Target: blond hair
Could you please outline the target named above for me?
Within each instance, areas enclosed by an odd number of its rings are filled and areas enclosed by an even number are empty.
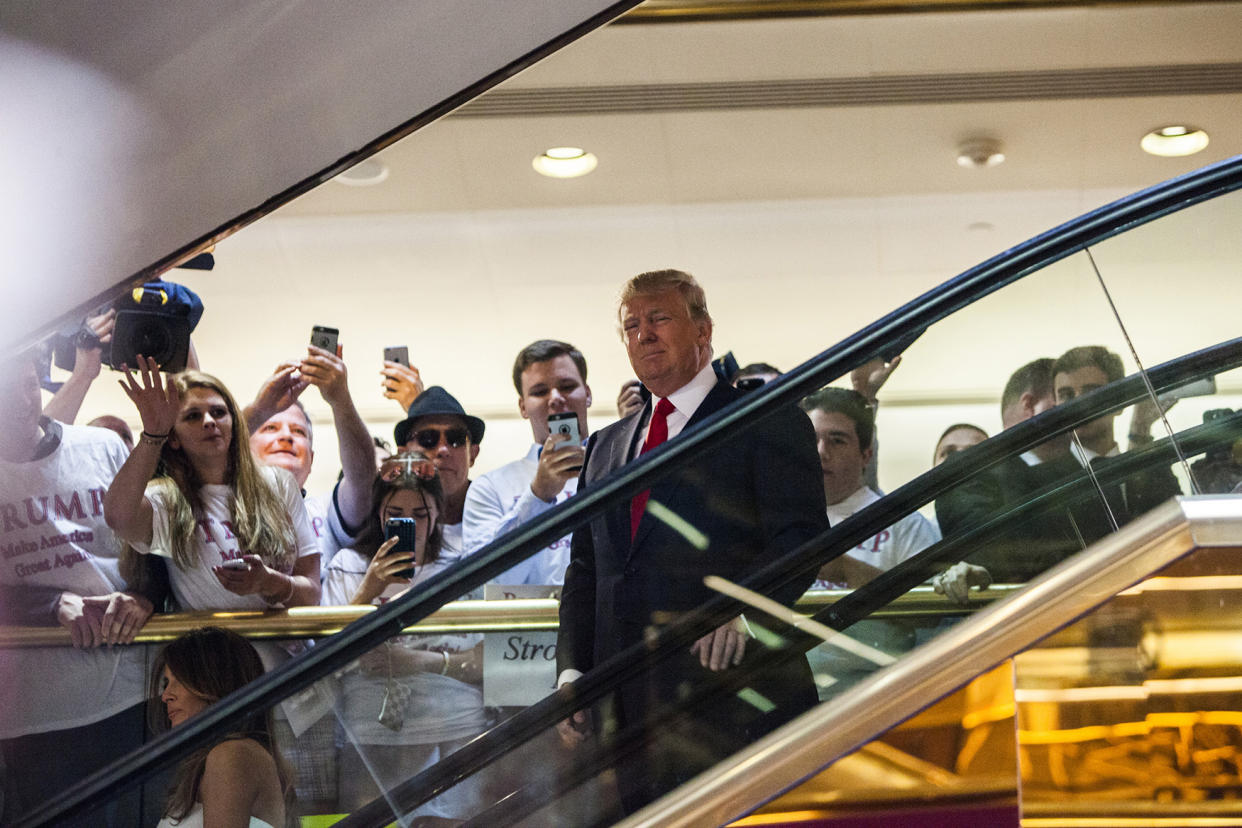
[[[691,319],[696,322],[713,323],[707,308],[705,292],[692,275],[683,271],[674,269],[665,269],[642,273],[630,279],[623,287],[618,306],[618,315],[619,321],[622,308],[636,296],[663,292],[667,290],[677,290],[686,303]]]
[[[173,378],[182,397],[192,388],[205,388],[221,395],[233,420],[225,482],[229,487],[228,507],[233,523],[232,528],[245,552],[258,555],[268,566],[283,572],[291,571],[296,553],[296,537],[291,517],[281,497],[250,452],[248,428],[236,402],[220,380],[199,371],[183,371]],[[166,441],[161,452],[161,474],[148,483],[148,489],[158,493],[169,507],[168,521],[173,560],[184,572],[199,565],[194,539],[198,518],[204,510],[201,494],[202,481],[187,455]],[[279,469],[269,469],[277,474],[289,472]]]

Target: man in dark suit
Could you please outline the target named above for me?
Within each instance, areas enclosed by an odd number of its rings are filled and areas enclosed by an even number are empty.
[[[1139,470],[1095,493],[1069,500],[1062,499],[1018,522],[1011,521],[966,559],[987,568],[995,581],[1025,582],[1179,492],[1176,479],[1166,465]],[[938,498],[935,509],[943,537],[950,538],[981,525],[1026,502],[1039,489],[1085,475],[1088,464],[1098,477],[1106,478],[1118,448],[1113,431],[1115,413],[1109,413],[1078,427],[1073,436],[1057,437],[1019,456],[1008,457]],[[1099,345],[1073,348],[1056,360],[1043,358],[1024,365],[1009,379],[1002,397],[1002,422],[1006,429],[1048,409],[1123,378],[1125,372],[1120,357]],[[1131,446],[1151,442],[1150,429],[1160,413],[1154,402],[1146,401],[1136,406],[1131,428]]]
[[[561,684],[644,639],[644,632],[698,606],[715,594],[703,582],[708,574],[738,582],[828,528],[814,434],[807,417],[793,406],[733,435],[702,456],[676,470],[631,501],[615,504],[575,533],[561,601],[558,659]],[[596,731],[606,735],[642,732],[648,746],[632,759],[633,773],[617,770],[624,806],[631,811],[813,705],[817,697],[805,659],[800,653],[776,668],[748,672],[745,686],[679,715],[675,723],[647,730],[643,723],[658,708],[742,670],[761,652],[743,615],[699,639],[688,650],[621,685],[596,712]],[[590,437],[578,491],[594,485],[644,451],[678,435],[743,395],[716,377],[710,364],[712,325],[702,290],[690,275],[672,270],[644,273],[631,280],[622,293],[619,317],[631,366],[654,397],[639,411]],[[789,606],[811,584],[811,572],[770,596]],[[568,741],[585,738],[587,716],[582,712],[561,728]]]

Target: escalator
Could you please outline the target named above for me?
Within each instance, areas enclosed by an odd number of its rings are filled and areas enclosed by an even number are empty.
[[[345,744],[376,790],[370,802],[351,803],[342,825],[363,827],[469,810],[469,825],[718,825],[742,816],[975,677],[1199,549],[1237,545],[1239,508],[1232,496],[1196,498],[1150,510],[1173,494],[1199,495],[1230,489],[1242,417],[1227,409],[1237,391],[1242,341],[1216,336],[1208,325],[1184,325],[1175,336],[1147,337],[1148,319],[1129,316],[1126,264],[1156,249],[1175,257],[1178,245],[1228,258],[1236,246],[1242,159],[1234,159],[1112,204],[998,256],[872,324],[561,505],[340,632],[18,821],[23,826],[79,821],[257,710],[318,693],[345,699],[326,712],[341,734],[361,733],[357,710],[349,710],[349,685],[369,677],[381,687],[395,678],[394,670],[355,664],[404,629],[457,601],[532,553],[729,441],[742,440],[760,422],[922,332],[902,357],[910,366],[948,341],[961,341],[959,361],[966,364],[984,354],[989,302],[1023,302],[1056,325],[1033,325],[1027,354],[1052,356],[1089,343],[1123,356],[1139,370],[1077,392],[896,488],[825,532],[735,582],[709,581],[717,596],[674,617],[651,617],[645,644],[609,658],[568,687],[520,709],[489,712],[494,720],[478,735],[443,740],[422,768],[401,767],[399,778],[379,773],[386,744],[375,731]],[[1062,457],[1091,449],[1105,424],[1115,436],[1133,432],[1129,449],[1095,462],[1071,463],[1017,497],[968,514],[941,538],[805,617],[762,598],[805,589],[825,564],[862,549],[910,514],[948,513],[957,502],[1009,480],[1015,459],[1044,447]],[[751,634],[742,666],[654,700],[643,727],[598,732],[571,750],[563,748],[558,726],[578,711],[606,709],[619,685],[641,683],[684,655],[696,639],[742,612]],[[1027,587],[984,592],[970,601],[989,605],[968,618],[902,619],[896,608],[931,578],[962,560],[997,569],[1015,561]],[[815,651],[818,705],[787,709],[759,691],[755,676],[801,660]],[[736,733],[712,732],[705,710],[743,705],[786,724],[721,758],[721,745],[737,745]],[[622,805],[619,791],[657,760],[669,763],[665,790],[646,784],[647,802]],[[1217,394],[1183,399],[1170,410],[1159,396],[1210,377]],[[1187,319],[1204,297],[1177,297],[1172,290],[1163,321]],[[1135,405],[1155,406],[1154,433],[1137,433]],[[1227,564],[1217,560],[1196,583],[1206,593]],[[936,365],[930,355],[923,364],[950,381],[957,366]],[[1222,781],[1217,798],[1235,798],[1240,789]],[[692,518],[679,523],[686,537],[695,537]],[[1226,230],[1226,236],[1207,238],[1195,229]],[[1130,411],[1126,431],[1113,420]]]

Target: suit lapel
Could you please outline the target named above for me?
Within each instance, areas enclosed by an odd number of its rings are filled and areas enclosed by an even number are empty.
[[[607,471],[618,469],[628,463],[641,426],[647,416],[651,406],[649,401],[642,410],[619,424],[609,443]],[[606,510],[605,515],[608,536],[613,544],[617,557],[627,562],[631,553],[630,520],[630,500],[625,500]]]
[[[734,392],[732,388],[726,384],[718,382],[712,389],[687,422],[681,433],[695,427],[699,422],[722,408],[732,400]],[[670,508],[676,501],[676,489],[682,484],[683,474],[674,472],[652,485],[650,499]],[[644,513],[633,539],[628,560],[642,543],[657,522],[649,513]]]

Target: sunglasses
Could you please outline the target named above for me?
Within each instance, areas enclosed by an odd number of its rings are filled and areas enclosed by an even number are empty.
[[[432,428],[422,429],[413,433],[412,438],[422,449],[433,450],[439,447],[442,439],[446,442],[449,447],[458,448],[466,445],[469,437],[468,429],[459,427],[443,430]]]
[[[434,462],[420,452],[402,452],[388,458],[381,464],[379,474],[385,482],[393,482],[402,477],[414,477],[424,480],[429,480],[435,477],[437,472]]]

